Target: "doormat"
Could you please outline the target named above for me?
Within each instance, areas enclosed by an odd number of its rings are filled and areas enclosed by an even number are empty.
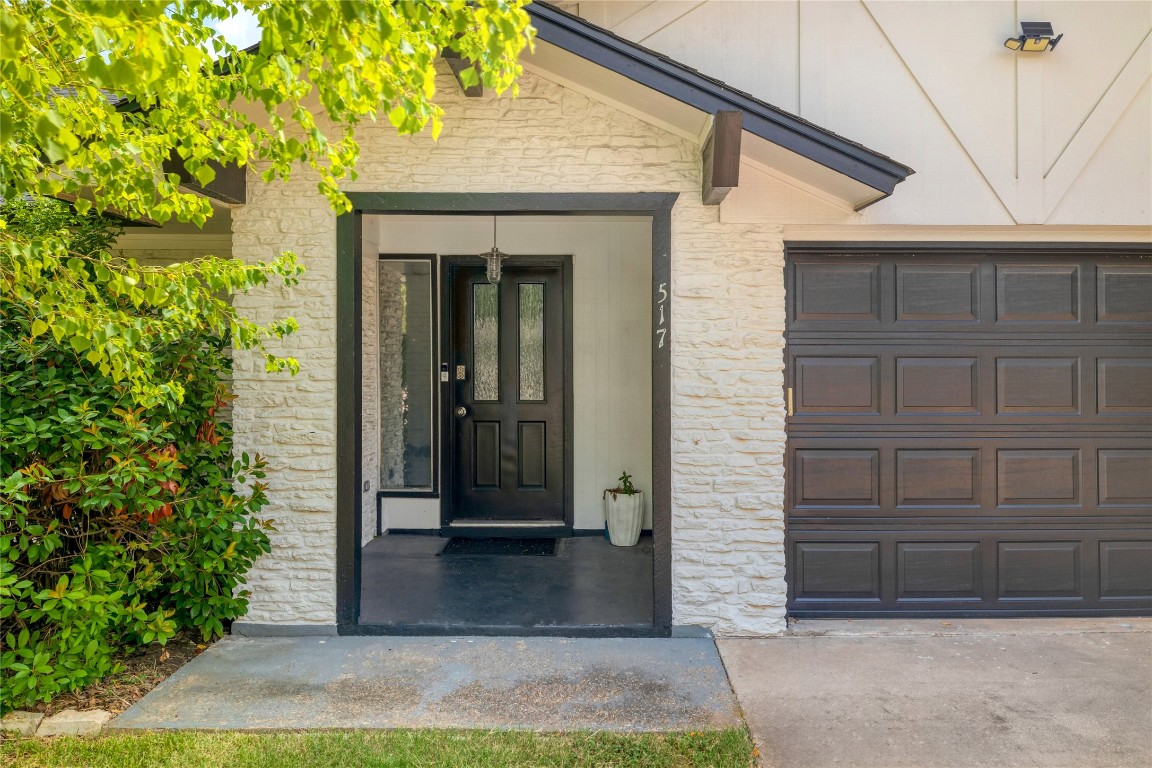
[[[498,555],[521,556],[551,556],[555,554],[557,538],[545,538],[453,537],[438,555]]]

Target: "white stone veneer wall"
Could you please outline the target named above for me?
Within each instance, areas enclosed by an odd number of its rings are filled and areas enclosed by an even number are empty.
[[[520,98],[462,98],[450,76],[440,77],[438,100],[446,108],[445,127],[438,144],[426,136],[399,138],[386,126],[360,126],[362,158],[352,190],[378,192],[681,192],[673,214],[672,348],[673,352],[673,579],[675,624],[705,624],[721,634],[772,634],[784,629],[785,597],[782,506],[784,426],[781,394],[784,311],[781,232],[764,226],[720,224],[718,208],[700,204],[699,146],[530,73],[522,79]],[[290,294],[271,290],[236,298],[241,309],[262,320],[289,313],[299,320],[302,331],[285,342],[285,350],[301,359],[302,371],[295,379],[264,374],[262,364],[248,355],[236,362],[236,450],[258,451],[271,461],[269,514],[277,520],[272,552],[250,572],[251,604],[247,622],[333,624],[335,613],[335,218],[306,172],[289,183],[266,186],[252,179],[248,204],[233,212],[233,252],[243,259],[266,259],[287,248],[296,251],[309,271]]]

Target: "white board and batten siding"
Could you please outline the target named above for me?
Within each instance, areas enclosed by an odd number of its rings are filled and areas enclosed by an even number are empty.
[[[659,0],[652,2],[580,2],[577,11],[588,20],[722,80],[757,97],[911,166],[915,171],[890,198],[857,214],[771,169],[745,164],[740,185],[722,205],[723,220],[809,226],[925,226],[1094,228],[1148,227],[1152,222],[1152,3],[1074,0],[1069,2],[991,0],[984,2],[934,2],[927,0],[778,0],[766,2]],[[1049,20],[1063,37],[1055,51],[1022,55],[1002,47],[1005,38],[1019,34],[1019,21]],[[1019,230],[1022,239],[1045,239],[1028,229]],[[1097,239],[1091,229],[1080,229],[1079,240]],[[1127,239],[1149,236],[1146,230],[1124,233]],[[1003,229],[992,234],[1001,239],[1016,237]]]

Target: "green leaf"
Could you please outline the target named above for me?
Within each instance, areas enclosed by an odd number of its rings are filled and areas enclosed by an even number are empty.
[[[216,173],[212,167],[205,163],[196,169],[195,176],[201,187],[207,187],[216,177]]]
[[[402,106],[397,106],[388,112],[388,118],[392,125],[398,129],[404,126],[409,120],[409,112]]]
[[[30,332],[33,338],[37,337],[49,330],[49,325],[43,320],[38,318],[32,321]]]

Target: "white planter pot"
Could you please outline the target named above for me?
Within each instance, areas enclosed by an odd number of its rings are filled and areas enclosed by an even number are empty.
[[[637,543],[641,529],[644,513],[643,492],[630,495],[620,494],[613,495],[610,491],[604,494],[604,506],[611,544],[618,546],[632,546]]]

